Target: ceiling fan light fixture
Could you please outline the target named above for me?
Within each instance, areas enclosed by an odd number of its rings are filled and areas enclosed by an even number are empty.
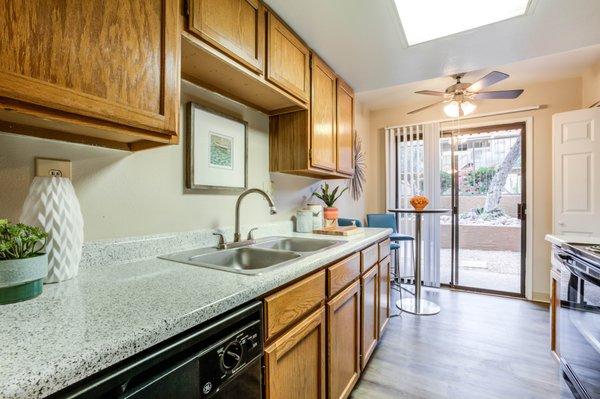
[[[445,114],[450,117],[458,117],[460,112],[460,105],[458,101],[454,100],[452,100],[445,105],[443,109]]]
[[[493,71],[473,83],[462,83],[461,80],[465,73],[451,75],[457,82],[444,90],[446,91],[422,90],[414,92],[418,94],[438,97],[442,97],[443,99],[435,103],[407,112],[410,114],[414,114],[438,105],[444,103],[444,111],[447,116],[455,118],[461,116],[465,116],[474,112],[477,106],[472,100],[505,99],[514,99],[520,96],[524,91],[523,89],[504,90],[494,91],[480,91],[509,77],[509,75],[498,71]]]
[[[470,114],[474,112],[477,107],[477,105],[476,104],[472,102],[467,100],[460,103],[460,107],[462,111],[465,116]]]

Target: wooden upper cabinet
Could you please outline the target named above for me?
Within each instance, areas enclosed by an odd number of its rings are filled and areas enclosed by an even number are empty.
[[[266,76],[268,80],[305,102],[308,102],[310,93],[310,54],[309,50],[294,33],[289,30],[273,13],[269,12],[267,18],[267,72]]]
[[[360,374],[360,282],[356,281],[328,302],[327,307],[328,349],[328,399],[344,399],[349,396]]]
[[[323,307],[307,317],[266,348],[264,360],[265,366],[265,399],[325,399],[326,376],[325,371],[326,367],[325,358],[325,326],[326,322],[325,311]]]
[[[179,109],[180,61],[178,0],[115,0],[93,1],[65,0],[0,0],[0,101],[4,107],[32,117],[38,117],[44,123],[55,121],[77,124],[81,129],[77,134],[85,134],[86,129],[105,128],[109,134],[94,133],[98,138],[124,142],[133,142],[152,138],[153,132],[155,141],[170,142],[162,134],[176,134]],[[125,136],[119,137],[118,132],[125,132]],[[4,113],[0,119],[8,120]]]
[[[189,21],[188,29],[207,42],[256,73],[262,73],[264,69],[265,37],[265,13],[263,5],[257,0],[190,0]]]
[[[352,89],[338,77],[337,84],[337,171],[351,176],[354,172],[354,154],[353,147],[354,117],[354,95]]]
[[[320,58],[313,54],[312,61],[311,104],[311,166],[329,170],[335,170],[337,153],[336,146],[336,75]]]

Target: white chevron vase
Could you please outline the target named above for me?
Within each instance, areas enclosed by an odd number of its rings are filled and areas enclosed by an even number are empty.
[[[83,219],[79,203],[70,179],[61,177],[35,177],[30,187],[29,193],[25,201],[20,219],[22,223],[38,226],[45,230],[49,235],[46,245],[46,251],[48,255],[49,271],[44,283],[53,283],[68,280],[77,275],[81,258],[83,239]]]

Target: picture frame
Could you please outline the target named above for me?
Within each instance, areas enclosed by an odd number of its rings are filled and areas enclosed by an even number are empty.
[[[186,187],[190,192],[213,194],[238,194],[247,189],[247,122],[245,121],[190,101],[187,105],[186,160]]]

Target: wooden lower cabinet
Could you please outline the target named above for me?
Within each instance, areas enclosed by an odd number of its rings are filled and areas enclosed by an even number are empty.
[[[380,338],[390,318],[390,312],[391,288],[389,275],[391,263],[389,254],[386,258],[379,262],[379,334]]]
[[[326,321],[325,308],[321,307],[271,344],[265,350],[265,399],[324,399],[326,395],[325,389],[326,385],[325,362],[325,327]]]
[[[379,282],[379,271],[376,264],[361,277],[361,332],[362,336],[361,345],[361,370],[364,370],[367,363],[375,348],[378,341],[379,333],[378,312],[379,294],[378,290]]]
[[[327,307],[327,335],[328,339],[327,346],[328,383],[327,398],[332,399],[347,398],[351,392],[360,375],[360,309],[361,305],[360,298],[360,282],[356,281],[328,302]]]
[[[265,399],[344,399],[348,398],[373,353],[390,317],[390,255],[377,258],[379,244],[375,243],[366,249],[337,260],[325,270],[318,271],[296,282],[269,295],[264,298],[266,341],[264,356],[264,371]],[[360,270],[361,263],[366,266],[362,274]]]

